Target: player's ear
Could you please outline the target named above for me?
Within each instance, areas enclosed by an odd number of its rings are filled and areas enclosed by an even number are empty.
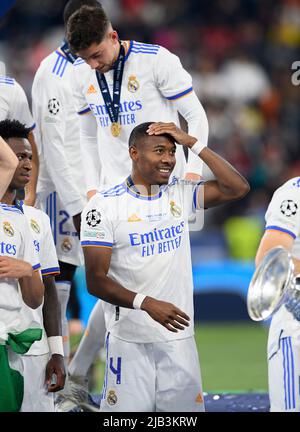
[[[136,147],[135,146],[131,146],[130,148],[129,146],[129,154],[131,158],[134,162],[136,162],[138,158],[138,151]]]

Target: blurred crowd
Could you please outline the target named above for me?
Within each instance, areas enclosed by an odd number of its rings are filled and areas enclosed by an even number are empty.
[[[300,175],[300,136],[299,105],[300,86],[292,83],[292,64],[300,59],[300,0],[200,0],[103,0],[102,3],[121,39],[129,39],[160,44],[177,54],[185,67],[193,76],[194,88],[206,111],[210,125],[209,146],[228,159],[249,180],[252,189],[247,200],[208,213],[205,223],[207,231],[216,233],[216,226],[224,226],[222,233],[230,247],[230,233],[236,232],[235,217],[244,217],[255,223],[258,238],[263,228],[263,216],[273,191],[289,178]],[[0,58],[6,65],[6,72],[17,79],[24,88],[29,98],[34,74],[41,60],[60,44],[63,37],[62,11],[66,0],[28,0],[18,2],[0,23]],[[248,231],[244,226],[241,233]]]

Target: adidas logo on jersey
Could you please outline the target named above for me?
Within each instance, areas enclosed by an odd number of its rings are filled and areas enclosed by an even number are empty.
[[[92,94],[97,92],[97,91],[93,85],[92,83],[88,88],[87,93],[88,94]]]
[[[137,222],[142,220],[143,219],[139,218],[139,216],[135,214],[131,215],[128,219],[128,222]]]

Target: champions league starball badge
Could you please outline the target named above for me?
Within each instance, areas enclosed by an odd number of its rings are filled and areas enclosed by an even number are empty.
[[[95,227],[101,223],[101,213],[95,209],[92,209],[87,213],[86,218],[87,225],[90,227]]]

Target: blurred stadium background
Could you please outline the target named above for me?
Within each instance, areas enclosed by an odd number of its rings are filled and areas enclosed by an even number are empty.
[[[268,323],[252,323],[247,315],[245,301],[248,285],[254,269],[254,256],[264,228],[264,213],[274,190],[288,179],[300,175],[299,114],[299,82],[292,81],[293,63],[299,60],[300,32],[300,0],[294,0],[171,0],[103,0],[102,4],[110,17],[121,38],[161,44],[178,55],[184,66],[193,76],[194,88],[206,110],[210,127],[209,146],[230,161],[251,183],[251,191],[247,198],[239,202],[205,212],[205,228],[200,232],[191,232],[195,288],[195,315],[197,322],[197,340],[203,374],[204,388],[207,392],[222,391],[238,392],[267,391],[266,341]],[[0,57],[7,74],[17,79],[24,88],[29,98],[34,74],[41,60],[59,45],[64,35],[61,16],[66,0],[35,0],[17,1],[1,0],[2,16],[0,23]],[[95,299],[86,293],[83,268],[77,272],[77,289],[69,308],[69,317],[79,317],[85,325]],[[101,365],[94,373],[94,389],[100,389]],[[80,336],[74,336],[74,344]]]

